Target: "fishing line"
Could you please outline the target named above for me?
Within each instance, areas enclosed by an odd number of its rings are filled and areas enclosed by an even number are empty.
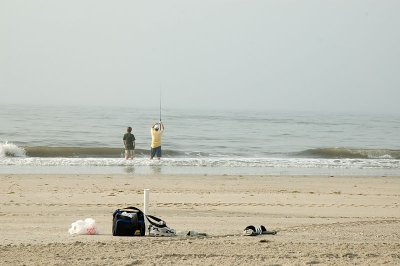
[[[161,108],[162,110],[161,106],[162,108],[161,101],[161,85],[160,85],[159,100],[159,120],[161,123],[161,117],[162,113]]]

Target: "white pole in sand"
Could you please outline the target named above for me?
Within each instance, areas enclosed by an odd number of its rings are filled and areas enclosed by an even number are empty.
[[[150,189],[144,189],[144,206],[143,211],[144,209],[144,214],[147,215],[149,210],[149,199]]]

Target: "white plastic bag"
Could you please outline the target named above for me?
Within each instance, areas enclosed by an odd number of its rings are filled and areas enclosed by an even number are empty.
[[[99,233],[97,228],[95,220],[91,218],[87,218],[83,221],[84,220],[79,220],[71,224],[71,228],[67,231],[72,235],[77,235],[75,234],[86,235],[94,235]]]

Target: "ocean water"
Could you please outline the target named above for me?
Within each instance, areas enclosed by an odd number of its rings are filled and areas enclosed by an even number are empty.
[[[150,128],[159,118],[159,109],[137,109],[133,107],[38,106],[4,105],[0,109],[0,173],[109,173],[152,174],[265,174],[380,175],[400,175],[400,115],[391,115],[315,113],[295,113],[247,111],[185,110],[163,108],[162,112],[165,131],[162,144],[163,154],[162,160],[149,160]],[[136,141],[135,159],[126,161],[123,157],[123,148],[122,137],[128,126],[132,126]]]

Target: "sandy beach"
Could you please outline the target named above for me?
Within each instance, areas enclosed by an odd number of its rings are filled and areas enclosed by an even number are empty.
[[[0,178],[0,265],[218,265],[308,265],[312,264],[331,265],[400,265],[400,177],[275,176],[147,175],[142,176],[120,175],[43,175],[21,174],[12,175],[2,174]],[[150,189],[150,213],[165,220],[169,226],[182,234],[190,230],[207,233],[206,237],[177,236],[173,237],[113,237],[111,233],[112,214],[115,209],[130,206],[143,207],[143,189]],[[78,235],[72,236],[67,232],[72,222],[89,217],[95,219],[100,235]],[[278,231],[277,235],[242,236],[243,229],[249,225],[264,225],[269,229]]]

